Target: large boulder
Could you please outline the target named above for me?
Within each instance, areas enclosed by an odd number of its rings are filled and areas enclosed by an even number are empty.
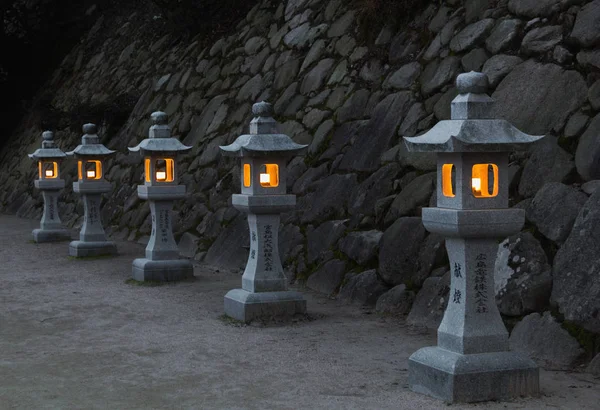
[[[335,174],[315,183],[315,191],[308,194],[300,198],[297,208],[301,211],[301,223],[318,222],[338,217],[343,217],[345,214],[345,205],[357,183],[357,178],[356,174],[347,174],[343,175]]]
[[[450,288],[450,270],[443,277],[431,277],[425,280],[422,288],[417,294],[407,319],[408,324],[434,330],[438,328],[441,322],[448,303]]]
[[[578,343],[552,316],[549,312],[545,312],[543,316],[538,313],[533,313],[527,316],[514,327],[509,340],[511,350],[525,353],[535,361],[539,365],[548,370],[569,370],[577,363],[583,353],[583,350]]]
[[[390,285],[394,286],[403,283],[408,284],[415,281],[418,253],[425,238],[426,232],[422,224],[421,218],[415,217],[406,217],[399,219],[386,230],[381,240],[379,254],[379,273],[382,279]]]
[[[385,98],[375,107],[370,121],[358,134],[354,143],[346,153],[343,158],[338,169],[349,171],[353,170],[357,171],[370,172],[374,171],[379,167],[381,154],[390,148],[398,127],[413,103],[413,98],[410,92],[402,92],[389,95]]]
[[[393,183],[400,171],[400,166],[395,162],[384,166],[364,180],[361,184],[356,187],[349,199],[348,206],[349,214],[356,215],[362,214],[367,215],[375,215],[375,204],[378,199],[385,197],[393,191]]]
[[[596,0],[587,4],[581,8],[577,15],[571,36],[576,42],[585,47],[590,47],[594,45],[600,44],[600,31],[598,27],[600,27],[600,0]]]
[[[449,56],[440,61],[436,60],[429,63],[420,76],[421,89],[422,95],[429,95],[438,90],[448,83],[452,82],[460,72],[461,64],[461,59],[457,56]]]
[[[420,249],[417,260],[416,276],[414,277],[415,285],[421,286],[424,281],[432,272],[436,268],[444,266],[448,266],[448,258],[445,243],[445,238],[438,234],[432,233],[427,236]]]
[[[305,241],[305,239],[299,227],[291,224],[280,226],[278,237],[279,254],[283,265],[288,259],[296,257],[299,252],[297,247],[302,247]]]
[[[188,232],[185,232],[180,239],[178,244],[178,248],[181,256],[191,259],[195,256],[198,249],[198,245],[200,241],[199,237]]]
[[[597,377],[600,377],[600,353],[598,353],[589,364],[586,369],[587,371],[588,372]]]
[[[575,156],[575,162],[578,172],[585,180],[600,179],[600,113],[593,118],[593,119],[584,134],[580,137]]]
[[[559,10],[560,10],[560,6],[561,0],[510,0],[508,4],[508,8],[510,12],[519,16],[530,18],[541,17],[546,17]]]
[[[400,284],[385,292],[377,299],[376,308],[376,312],[382,314],[403,315],[407,315],[409,313],[415,298],[415,294],[413,291],[407,290],[406,285]]]
[[[494,26],[496,21],[493,19],[484,19],[467,26],[452,39],[450,43],[450,48],[453,52],[458,53],[466,51],[484,41],[487,36]]]
[[[376,255],[379,248],[379,244],[383,233],[377,230],[373,230],[369,231],[359,231],[351,232],[339,242],[339,250],[361,266],[372,260]]]
[[[545,184],[538,192],[535,196],[527,209],[527,218],[534,223],[540,232],[549,239],[555,242],[560,243],[564,242],[570,233],[576,218],[581,208],[587,202],[587,195],[571,187],[557,182]]]
[[[395,89],[401,90],[410,89],[415,84],[415,80],[418,78],[421,73],[422,67],[418,62],[413,62],[403,66],[389,76],[383,86],[388,86]]]
[[[337,259],[333,259],[323,264],[314,272],[310,275],[306,283],[306,286],[311,289],[330,296],[336,292],[343,280],[346,270],[346,262]]]
[[[520,195],[524,197],[529,197],[535,195],[542,186],[549,182],[562,182],[574,170],[574,163],[571,155],[558,146],[557,139],[551,136],[547,136],[531,148],[532,153],[523,170],[518,190]]]
[[[385,218],[385,224],[389,224],[396,220],[397,218],[413,214],[417,207],[426,205],[428,204],[435,187],[434,185],[436,177],[436,173],[427,173],[416,178],[407,185],[396,197],[392,203],[388,212]]]
[[[341,301],[368,306],[374,306],[380,296],[388,290],[388,286],[379,280],[375,270],[374,269],[353,275],[341,286],[338,297]]]
[[[209,265],[235,270],[243,269],[248,259],[249,247],[249,230],[246,214],[239,214],[226,229],[222,231],[208,251],[204,261]]]
[[[591,332],[600,333],[600,265],[598,257],[598,249],[600,249],[600,191],[596,191],[587,201],[579,212],[574,225],[568,238],[558,251],[553,262],[553,287],[551,297],[551,302],[557,305],[561,314],[568,320],[578,324]]]
[[[548,51],[561,42],[563,37],[562,32],[562,26],[546,26],[533,29],[523,38],[521,50],[523,54],[540,54]]]
[[[548,262],[546,254],[537,239],[529,232],[523,232],[505,239],[499,246],[494,273],[496,302],[501,314],[509,316],[521,316],[529,313],[542,311],[547,308],[552,287],[551,267]]]
[[[495,27],[489,36],[486,41],[486,47],[491,53],[496,54],[509,47],[513,43],[514,43],[518,35],[522,22],[517,19],[507,19],[499,22]]]
[[[489,82],[492,87],[496,87],[514,68],[524,61],[518,56],[500,54],[492,57],[486,61],[481,71],[488,76]]]
[[[327,221],[314,229],[308,229],[307,236],[307,262],[311,264],[318,260],[323,253],[329,251],[332,247],[343,235],[347,228],[346,224],[348,220],[333,220],[331,221]]]
[[[539,63],[533,60],[528,60],[513,69],[498,86],[492,97],[497,101],[494,107],[494,115],[507,120],[523,131],[532,134],[545,134],[552,130],[560,130],[571,113],[578,109],[587,100],[587,86],[581,74],[572,70],[565,70],[558,65]]]

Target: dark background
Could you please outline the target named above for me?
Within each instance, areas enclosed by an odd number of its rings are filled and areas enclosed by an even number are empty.
[[[161,14],[162,18],[153,29],[158,33],[170,32],[183,40],[202,34],[203,40],[208,41],[227,31],[256,4],[256,0],[0,0],[0,149],[5,144],[25,113],[37,106],[35,96],[64,58],[103,13],[107,19],[135,11],[142,15],[149,14]]]

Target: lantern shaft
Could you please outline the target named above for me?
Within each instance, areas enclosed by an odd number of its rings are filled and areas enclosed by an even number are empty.
[[[151,201],[150,204],[151,215],[153,223],[153,227],[150,239],[145,252],[147,259],[156,260],[161,260],[178,259],[179,255],[179,251],[173,235],[172,218],[172,202],[168,201]]]
[[[278,231],[280,223],[280,215],[264,215],[248,214],[248,220],[250,235],[250,249],[249,258],[242,279],[242,288],[249,292],[257,292],[280,291],[287,289],[285,276],[281,265],[277,243],[278,243]]]
[[[116,243],[107,240],[102,223],[100,211],[101,197],[101,193],[107,191],[103,189],[99,192],[91,193],[92,189],[88,189],[88,193],[82,193],[86,192],[85,185],[83,190],[79,189],[74,189],[81,194],[84,207],[84,221],[80,233],[78,241],[72,241],[69,245],[69,252],[70,256],[79,257],[83,257],[113,255],[117,253]],[[77,185],[74,184],[74,188],[80,188],[84,183]],[[105,183],[110,189],[110,184]]]

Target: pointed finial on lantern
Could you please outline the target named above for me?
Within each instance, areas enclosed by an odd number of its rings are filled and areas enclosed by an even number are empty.
[[[263,101],[253,104],[252,111],[255,117],[272,117],[273,115],[273,109],[272,104],[269,103],[264,101]]]
[[[42,148],[44,149],[48,149],[55,148],[54,135],[55,134],[51,131],[44,131],[42,134],[42,140],[43,138],[42,144]]]
[[[158,112],[153,112],[151,115],[151,119],[154,125],[166,125],[168,122],[168,114],[165,114],[167,113],[160,111],[156,111]]]
[[[466,94],[470,93],[477,94],[487,94],[489,87],[489,81],[487,75],[483,73],[471,71],[471,72],[458,75],[456,82],[457,89],[460,94]]]
[[[149,133],[149,138],[171,138],[171,130],[168,124],[168,115],[164,112],[160,111],[156,111],[151,114],[151,120],[153,124],[150,128]]]
[[[86,145],[99,144],[99,138],[97,134],[97,126],[92,123],[88,123],[83,125],[82,129],[84,133],[82,137],[82,145]]]
[[[492,113],[491,113],[494,101],[487,93],[489,86],[489,81],[486,74],[472,71],[471,72],[458,75],[456,81],[456,85],[459,95],[451,102],[451,120],[481,119],[493,119]]]
[[[91,123],[88,123],[83,125],[82,129],[85,135],[86,134],[93,135],[93,134],[97,134],[97,127],[95,124]]]
[[[278,123],[273,117],[273,108],[271,103],[263,101],[253,104],[252,111],[255,117],[251,122],[249,128],[250,134],[278,134]]]

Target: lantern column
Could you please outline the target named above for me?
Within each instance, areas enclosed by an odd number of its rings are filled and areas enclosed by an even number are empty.
[[[84,124],[83,129],[82,145],[77,146],[74,151],[68,152],[67,155],[74,155],[78,160],[78,181],[73,183],[73,190],[81,195],[84,206],[84,222],[80,232],[80,240],[70,242],[69,247],[69,256],[80,257],[113,255],[117,253],[115,242],[107,241],[101,219],[100,213],[101,195],[111,190],[111,184],[104,179],[104,159],[116,152],[108,149],[100,143],[95,124]]]
[[[451,286],[448,305],[438,331],[438,346],[422,348],[409,357],[409,387],[414,391],[432,396],[448,402],[470,402],[505,399],[539,394],[539,374],[537,365],[523,353],[509,351],[508,334],[496,305],[494,289],[494,269],[499,239],[519,232],[525,221],[524,209],[508,209],[508,154],[515,149],[522,149],[543,137],[524,134],[506,121],[492,118],[493,100],[487,95],[488,79],[485,74],[471,72],[457,77],[458,96],[452,101],[451,120],[440,122],[423,136],[405,139],[408,150],[415,152],[438,152],[437,208],[423,208],[422,217],[424,226],[428,231],[444,235],[451,266]]]
[[[175,281],[193,278],[193,265],[188,259],[179,259],[179,250],[173,235],[172,216],[173,201],[185,197],[186,190],[184,185],[177,185],[175,157],[178,153],[189,151],[192,147],[187,147],[175,138],[171,138],[171,131],[168,125],[168,115],[163,112],[154,112],[151,117],[154,124],[150,127],[149,138],[145,139],[138,146],[128,149],[133,152],[139,152],[144,155],[145,183],[138,186],[138,197],[149,201],[152,220],[152,229],[151,236],[145,251],[145,258],[139,258],[134,260],[132,268],[133,279],[140,281]]]
[[[241,194],[232,195],[232,203],[234,207],[247,214],[250,234],[250,251],[248,261],[242,279],[242,288],[229,291],[224,298],[224,310],[227,315],[241,321],[249,322],[255,319],[277,317],[287,317],[306,312],[306,301],[300,292],[288,290],[278,250],[278,233],[281,213],[293,210],[296,204],[296,196],[286,194],[286,163],[289,157],[305,153],[307,146],[294,143],[288,136],[278,133],[277,122],[272,118],[273,112],[271,104],[264,102],[254,104],[252,109],[255,117],[250,124],[250,133],[239,137],[230,145],[220,147],[224,155],[242,157]]]
[[[60,179],[60,164],[67,155],[55,146],[52,131],[45,131],[42,135],[43,140],[42,147],[28,156],[38,161],[38,178],[34,182],[35,187],[39,189],[42,193],[44,204],[43,216],[42,216],[39,229],[34,229],[32,233],[35,243],[49,242],[65,241],[71,239],[69,230],[64,228],[60,219],[58,209],[58,199],[60,194],[60,190],[64,188],[65,184],[64,179]]]

